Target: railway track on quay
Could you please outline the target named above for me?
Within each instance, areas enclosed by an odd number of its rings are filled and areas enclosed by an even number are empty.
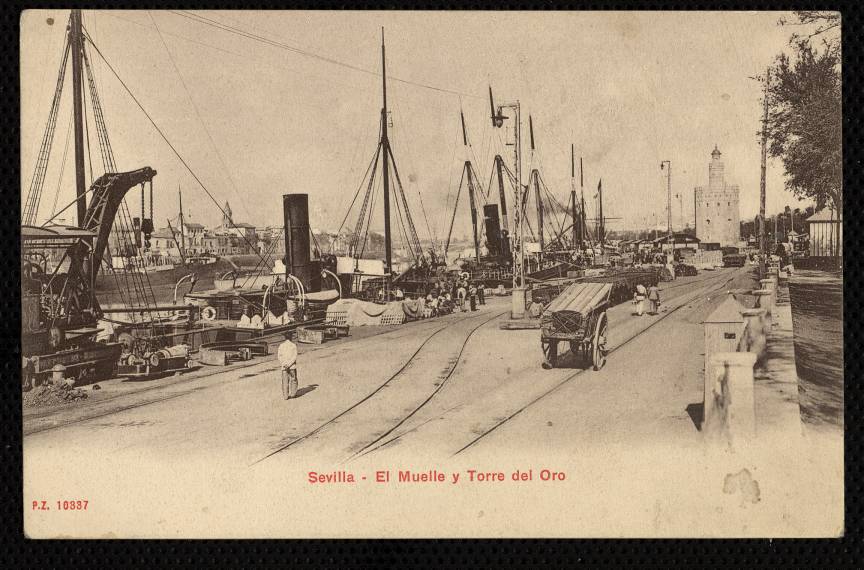
[[[493,425],[479,434],[468,443],[453,453],[452,457],[458,456],[474,446],[499,428],[512,420],[526,410],[552,394],[588,370],[581,369],[567,376],[559,382]],[[692,301],[682,303],[663,314],[645,328],[630,336],[610,350],[607,354],[611,354],[624,347],[678,311],[686,306],[692,306]],[[723,290],[737,277],[733,274],[720,284],[706,291],[699,292],[694,295],[694,299],[701,295],[709,295]],[[712,280],[708,278],[699,282]],[[669,289],[674,287],[665,287]]]
[[[371,401],[386,388],[395,384],[397,380],[403,377],[406,371],[426,347],[439,333],[470,320],[484,316],[480,323],[470,329],[458,348],[457,356],[448,365],[446,373],[438,377],[439,382],[433,382],[434,387],[422,400],[382,433],[350,455],[345,461],[361,455],[363,451],[377,443],[395,431],[431,402],[447,384],[457,369],[466,346],[475,332],[483,326],[507,313],[509,311],[497,311],[492,316],[481,315],[453,321],[436,329],[424,339],[418,347],[395,372],[363,397],[311,430],[281,446],[251,464],[255,465],[284,452],[322,433],[345,417]]]
[[[587,371],[580,369],[567,376],[550,388],[520,407],[480,433],[467,444],[456,451],[452,456],[459,455],[477,444],[487,436],[520,414],[525,410],[552,394],[569,382]],[[355,459],[373,454],[397,442],[404,437],[416,432],[429,423],[435,421],[439,417],[431,417],[388,438],[393,433],[415,415],[419,409],[413,412],[401,422],[352,455],[350,459]],[[685,306],[692,306],[693,300],[681,304],[665,313],[647,327],[627,338],[610,350],[610,354],[625,346]],[[734,274],[725,279],[718,285],[712,287],[706,291],[702,288],[692,294],[697,298],[701,295],[709,296],[724,289],[736,278]],[[723,277],[722,274],[686,282],[667,285],[662,289],[667,290],[706,282],[715,281]],[[446,410],[442,413],[446,413],[452,410]]]

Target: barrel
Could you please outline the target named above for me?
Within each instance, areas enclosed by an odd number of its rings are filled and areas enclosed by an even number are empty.
[[[798,379],[800,414],[803,422],[811,424],[825,424],[843,426],[844,395],[843,338],[843,285],[842,274],[835,272],[798,269],[788,283],[793,322],[793,335],[796,367]]]

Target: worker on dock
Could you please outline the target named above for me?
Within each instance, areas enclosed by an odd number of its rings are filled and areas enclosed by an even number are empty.
[[[296,397],[298,385],[297,369],[296,364],[298,353],[297,346],[289,340],[285,340],[278,348],[277,357],[279,361],[281,370],[282,391],[284,399],[290,399]]]
[[[472,312],[477,311],[477,286],[473,283],[469,283],[468,293],[470,305],[470,309]]]
[[[645,300],[648,294],[646,288],[641,284],[637,284],[633,302],[635,306],[635,315],[642,316],[644,311]]]
[[[657,285],[652,285],[648,290],[648,299],[650,304],[649,309],[649,314],[653,315],[657,315],[659,311],[660,303],[660,291]]]
[[[465,304],[466,299],[467,295],[467,289],[465,285],[460,282],[457,291],[457,304],[459,307],[461,312],[466,312],[468,309]]]

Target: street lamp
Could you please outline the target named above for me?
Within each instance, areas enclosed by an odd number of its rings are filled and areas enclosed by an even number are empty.
[[[519,101],[498,106],[496,110],[490,86],[489,90],[491,119],[493,127],[501,128],[508,117],[502,115],[502,110],[506,108],[512,111],[514,116],[514,169],[516,181],[514,202],[517,206],[513,209],[514,231],[512,237],[513,276],[512,293],[511,318],[515,319],[524,318],[526,303],[526,289],[524,274],[524,224],[521,216],[525,210],[524,200],[527,193],[522,193],[521,170],[521,114]]]
[[[660,164],[660,169],[663,170],[665,168],[667,175],[667,227],[668,235],[667,239],[670,244],[673,244],[672,220],[671,207],[671,160],[663,160]],[[672,246],[674,250],[674,245],[672,245]]]

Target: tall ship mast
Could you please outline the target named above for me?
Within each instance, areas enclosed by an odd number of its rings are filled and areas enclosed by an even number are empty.
[[[430,259],[424,256],[423,249],[409,207],[393,151],[389,133],[390,123],[387,94],[386,46],[382,27],[381,39],[382,106],[380,116],[380,132],[376,149],[363,180],[359,186],[338,233],[342,232],[346,221],[354,214],[355,223],[349,235],[346,250],[347,256],[336,256],[336,268],[345,289],[353,295],[378,300],[389,298],[389,291],[398,282],[403,289],[424,288],[429,268],[437,264],[433,252]],[[394,265],[393,237],[394,217],[398,236],[411,261],[411,266],[407,271],[399,272]],[[379,185],[383,204],[383,248],[374,248],[374,233],[371,229],[375,215],[375,205],[378,199]],[[361,203],[358,199],[365,185],[365,192]],[[354,206],[359,203],[359,207],[355,214]]]

